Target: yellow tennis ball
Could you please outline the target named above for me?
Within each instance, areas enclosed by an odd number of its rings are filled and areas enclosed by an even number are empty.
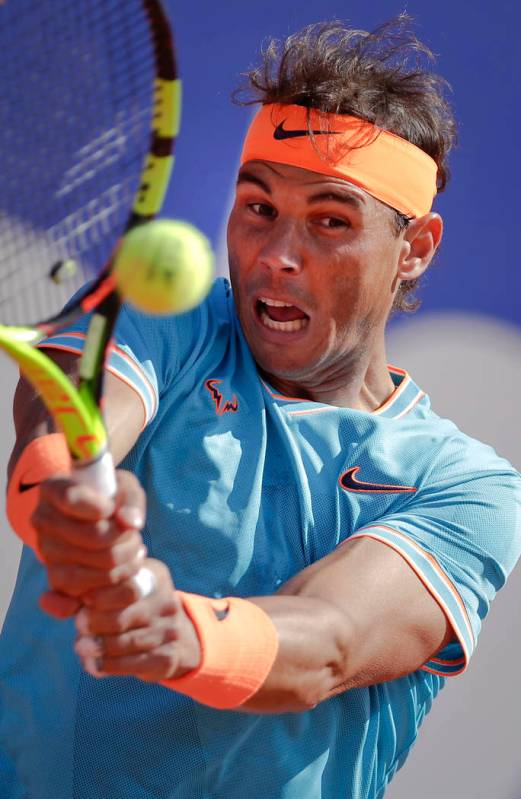
[[[153,314],[167,314],[182,313],[195,307],[204,299],[211,286],[213,274],[213,255],[209,241],[197,228],[186,222],[162,219],[145,223],[134,228],[125,235],[116,256],[113,271],[117,287],[124,299],[129,301],[142,311]]]

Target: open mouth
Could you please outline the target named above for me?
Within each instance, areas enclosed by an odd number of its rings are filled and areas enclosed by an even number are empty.
[[[282,301],[261,297],[256,301],[256,311],[259,318],[263,325],[269,329],[284,332],[295,332],[303,330],[309,323],[309,316],[301,309],[297,306]]]

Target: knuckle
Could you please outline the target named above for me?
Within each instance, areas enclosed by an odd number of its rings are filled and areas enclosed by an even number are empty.
[[[122,565],[123,557],[119,548],[115,546],[111,546],[97,552],[97,561],[99,564],[100,568],[105,569],[110,571],[114,571]]]
[[[117,565],[111,568],[107,572],[107,578],[109,585],[116,586],[125,581],[131,578],[133,573],[131,569],[129,569],[129,564],[125,564],[121,565]]]
[[[180,635],[179,628],[177,622],[173,619],[167,621],[163,629],[163,637],[165,643],[170,643],[179,640]]]
[[[101,545],[106,545],[112,531],[112,526],[110,520],[106,519],[99,519],[89,526],[90,540]]]
[[[148,651],[157,646],[157,636],[155,632],[156,631],[147,630],[143,631],[136,631],[132,634],[130,644],[134,652],[144,651]]]
[[[184,611],[181,599],[177,593],[170,590],[162,600],[160,610],[160,614],[165,617],[171,617],[175,618]]]
[[[170,645],[163,645],[156,650],[155,655],[156,670],[162,675],[167,678],[177,671],[179,660],[179,658],[175,648]]]
[[[150,610],[146,601],[142,601],[135,604],[132,616],[133,623],[137,626],[144,627],[149,625],[151,621],[151,614]]]
[[[40,498],[42,499],[58,500],[62,498],[66,488],[69,484],[69,481],[65,478],[54,477],[43,480],[40,484]]]
[[[49,565],[47,569],[49,583],[52,588],[56,590],[61,590],[62,588],[69,587],[69,583],[74,583],[74,579],[73,568],[62,565]],[[71,575],[73,579],[71,581]]]
[[[135,603],[139,601],[142,597],[140,587],[138,582],[132,578],[125,584],[124,590],[126,596],[130,602]]]
[[[130,618],[128,613],[123,612],[118,614],[114,617],[113,624],[114,630],[117,635],[122,635],[128,632],[132,625],[132,619]]]
[[[35,510],[33,512],[30,518],[31,524],[37,529],[42,529],[46,528],[51,520],[52,522],[52,514],[48,504],[46,503],[39,503]]]

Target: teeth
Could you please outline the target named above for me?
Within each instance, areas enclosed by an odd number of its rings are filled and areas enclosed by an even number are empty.
[[[258,299],[263,303],[263,304],[274,307],[293,307],[291,304],[280,301],[262,297]]]
[[[309,318],[301,318],[294,320],[284,322],[276,321],[270,318],[266,312],[261,312],[260,316],[263,323],[266,327],[271,329],[286,332],[293,332],[298,331],[306,327],[309,321]]]

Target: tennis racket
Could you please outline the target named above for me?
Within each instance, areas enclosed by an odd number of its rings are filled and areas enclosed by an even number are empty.
[[[17,361],[22,372],[38,392],[66,437],[77,479],[111,496],[116,490],[115,475],[100,407],[105,359],[121,302],[111,270],[115,252],[125,232],[154,218],[161,208],[173,163],[173,149],[180,122],[180,89],[173,43],[166,12],[159,0],[55,0],[51,3],[28,0],[6,0],[0,7],[0,49],[3,55],[0,80],[0,347]],[[80,383],[76,388],[60,369],[35,345],[87,312],[91,316],[80,364]]]

